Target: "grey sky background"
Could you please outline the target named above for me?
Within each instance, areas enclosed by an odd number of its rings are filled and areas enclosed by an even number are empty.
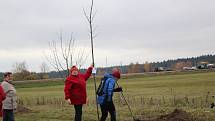
[[[108,66],[123,64],[128,64],[131,62],[137,62],[142,63],[146,61],[152,62],[172,59],[197,56],[205,54],[215,54],[215,6],[215,0],[107,0],[95,0],[95,8],[97,12],[95,20],[96,32],[98,35],[94,42],[95,44],[95,60],[97,66],[106,66],[106,57],[108,60]],[[13,63],[25,61],[27,64],[30,71],[40,71],[39,65],[43,62],[46,61],[43,56],[43,52],[49,51],[48,46],[49,41],[58,39],[58,34],[61,30],[65,38],[68,38],[72,32],[78,47],[85,47],[89,52],[90,50],[90,42],[88,34],[88,25],[83,13],[83,8],[89,8],[90,0],[17,0],[0,0],[0,72],[11,71]],[[91,57],[90,52],[86,53],[90,55],[84,67],[91,63]]]

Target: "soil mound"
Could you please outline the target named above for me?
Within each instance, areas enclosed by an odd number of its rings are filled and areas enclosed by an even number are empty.
[[[136,121],[202,121],[194,117],[189,113],[188,113],[185,111],[179,109],[175,109],[173,112],[166,115],[161,115],[160,117],[156,118],[151,118],[145,119],[147,118],[141,118]]]

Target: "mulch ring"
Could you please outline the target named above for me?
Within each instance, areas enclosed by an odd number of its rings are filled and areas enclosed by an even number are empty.
[[[137,120],[138,121],[203,121],[194,117],[189,113],[180,109],[175,109],[173,112],[166,115],[161,115],[160,117],[156,118],[142,118],[142,117]]]

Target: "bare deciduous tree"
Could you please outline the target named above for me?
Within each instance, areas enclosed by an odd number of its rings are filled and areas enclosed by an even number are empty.
[[[47,73],[49,70],[49,68],[46,62],[42,62],[40,66],[41,72],[43,73]]]
[[[12,68],[13,73],[17,73],[27,70],[27,65],[25,61],[21,61],[23,62],[16,62],[13,66],[13,70]]]
[[[63,39],[63,37],[62,33],[59,34],[59,38],[58,40],[54,40],[50,42],[49,41],[49,45],[50,55],[48,56],[44,53],[46,59],[52,67],[58,71],[62,78],[66,76],[62,73],[64,72],[62,71],[66,71],[66,75],[67,77],[69,74],[69,68],[74,64],[78,65],[79,68],[86,62],[87,56],[85,56],[85,52],[84,49],[78,52],[76,56],[75,51],[75,40],[71,33],[70,39],[66,41],[66,40]]]
[[[54,69],[55,69],[60,73],[61,77],[64,77],[63,73],[61,72],[67,70],[67,75],[69,75],[69,64],[71,64],[72,64],[72,53],[71,48],[75,47],[74,46],[74,43],[75,41],[72,36],[71,34],[71,37],[67,43],[66,42],[67,46],[65,47],[64,48],[63,41],[63,36],[61,32],[59,38],[59,40],[58,41],[53,40],[54,41],[49,42],[50,55],[49,58],[45,53],[45,56],[47,60],[51,65]],[[69,63],[69,61],[71,58],[71,62]],[[59,42],[57,42],[60,41],[60,45]]]
[[[26,62],[24,61],[22,62],[16,62],[13,66],[13,70],[12,68],[13,74],[13,79],[17,81],[22,80],[27,80],[36,79],[36,76],[34,75],[30,75],[33,74],[29,71],[28,71]],[[30,76],[34,78],[29,78]]]
[[[48,79],[49,78],[48,74],[49,68],[46,62],[42,62],[40,66],[41,71],[42,72],[37,75],[41,78],[39,79]]]

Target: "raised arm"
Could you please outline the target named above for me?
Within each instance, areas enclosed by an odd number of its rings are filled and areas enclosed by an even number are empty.
[[[91,75],[93,67],[94,66],[90,66],[87,70],[84,75],[85,81],[87,81],[87,80]]]

